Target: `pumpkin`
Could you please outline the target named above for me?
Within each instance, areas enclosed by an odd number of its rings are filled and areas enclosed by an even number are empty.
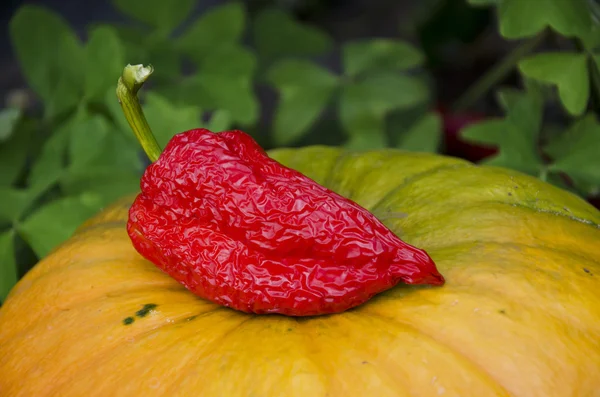
[[[402,284],[351,310],[334,315],[303,318],[245,314],[201,300],[136,253],[126,235],[125,224],[131,198],[123,199],[82,225],[74,236],[48,255],[15,286],[0,313],[0,396],[113,396],[345,396],[485,396],[560,397],[600,396],[600,212],[575,195],[518,172],[473,164],[460,159],[391,150],[356,153],[325,147],[272,150],[271,156],[368,208],[405,241],[428,251],[447,281],[444,287],[410,287]]]

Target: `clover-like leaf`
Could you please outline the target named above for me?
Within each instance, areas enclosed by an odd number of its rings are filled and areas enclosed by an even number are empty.
[[[201,111],[198,107],[190,106],[183,107],[181,106],[175,106],[169,102],[163,97],[153,92],[149,92],[146,98],[146,102],[144,106],[144,110],[149,123],[152,127],[153,131],[160,146],[164,147],[174,135],[200,126],[201,116]]]
[[[143,171],[145,158],[138,142],[131,130],[123,131],[117,130],[110,128],[107,136],[105,137],[100,149],[95,152],[95,156],[86,163],[86,167],[105,167],[109,166],[118,168],[125,172],[139,172]]]
[[[581,115],[585,110],[589,97],[589,85],[587,61],[587,56],[582,53],[574,53],[565,52],[561,53],[542,53],[526,58],[519,63],[519,67],[521,71],[525,76],[548,83],[556,85],[562,102],[566,109],[573,115]]]
[[[14,230],[8,230],[0,234],[0,302],[4,302],[7,296],[17,281],[18,277],[14,246]]]
[[[279,102],[274,119],[274,139],[277,145],[289,144],[303,135],[319,116],[330,101],[333,93],[338,83],[338,78],[329,71],[311,62],[302,60],[285,60],[275,64],[268,72],[267,78],[278,90],[280,94]]]
[[[28,185],[38,187],[48,188],[57,182],[60,178],[67,165],[67,151],[72,127],[77,125],[81,116],[76,115],[64,123],[58,128],[54,130],[52,134],[44,143],[39,154],[35,158],[28,176]]]
[[[499,0],[498,5],[498,11],[500,22],[500,33],[505,37],[511,39],[534,36],[549,26],[566,37],[578,36],[582,37],[589,33],[593,25],[591,15],[586,0]]]
[[[113,23],[109,26],[116,32],[123,47],[126,60],[132,60],[132,63],[151,63],[148,48],[148,32],[146,27],[128,24]],[[90,24],[92,29],[99,25]],[[100,24],[100,27],[106,25]]]
[[[76,105],[80,97],[83,75],[81,65],[84,57],[83,50],[78,39],[75,34],[61,17],[43,7],[34,5],[25,5],[18,10],[11,20],[9,28],[12,43],[22,71],[29,85],[42,99],[46,105],[47,116],[52,117]]]
[[[72,169],[61,179],[61,189],[67,196],[75,196],[83,194],[92,194],[97,198],[100,205],[107,205],[124,196],[139,192],[141,173],[130,169],[125,169],[112,165],[105,165],[103,166],[89,166],[84,169]]]
[[[105,141],[110,132],[110,126],[106,120],[102,116],[94,115],[96,116],[86,117],[79,120],[70,127],[69,132],[70,136],[69,141],[69,151],[68,151],[70,167],[81,168],[91,161],[100,153],[104,146]]]
[[[269,61],[273,61],[282,57],[303,56],[313,56],[322,54],[330,50],[333,46],[333,40],[324,32],[312,26],[300,23],[293,18],[290,14],[280,10],[274,9],[266,9],[259,14],[254,21],[253,26],[253,34],[255,45],[261,57]]]
[[[31,148],[31,131],[26,123],[20,123],[12,128],[11,135],[5,140],[0,142],[0,186],[7,186],[11,185],[17,180],[23,169]]]
[[[352,150],[380,149],[388,146],[387,136],[385,130],[385,117],[367,108],[361,107],[360,91],[348,86],[342,93],[339,106],[339,116],[343,127],[349,139],[344,146]]]
[[[496,5],[502,0],[468,0],[468,3],[473,6],[487,6]]]
[[[350,76],[355,76],[367,71],[401,71],[421,65],[424,59],[423,55],[418,49],[406,42],[386,39],[372,39],[351,42],[343,46],[343,61],[345,73]]]
[[[506,118],[488,120],[469,125],[461,131],[461,136],[469,141],[491,147],[498,148],[498,153],[482,161],[487,164],[515,169],[531,175],[538,176],[542,167],[543,163],[538,150],[538,141],[540,130],[535,126],[539,126],[541,115],[541,103],[535,95],[523,93],[520,97],[510,103]]]
[[[109,117],[112,121],[117,129],[127,134],[127,136],[132,140],[136,140],[135,136],[131,132],[130,127],[125,117],[122,109],[116,97],[114,89],[110,89],[105,93],[103,102],[106,107]]]
[[[565,172],[572,178],[577,185],[582,185],[586,187],[596,187],[600,186],[600,158],[599,154],[600,142],[600,125],[593,114],[589,114],[578,120],[565,132],[557,136],[544,147],[545,152],[549,154],[553,159],[553,163],[549,166],[549,170],[555,172]]]
[[[201,15],[191,26],[188,30],[177,39],[176,46],[183,51],[194,60],[200,63],[210,55],[214,51],[224,46],[231,46],[240,42],[245,26],[245,11],[243,5],[239,2],[231,2],[211,9]]]
[[[383,115],[393,110],[411,107],[422,103],[427,100],[429,93],[425,83],[419,78],[412,76],[393,73],[383,72],[369,75],[362,79],[349,85],[360,92],[364,106],[370,109],[374,112]]]
[[[120,76],[125,62],[124,48],[115,29],[108,26],[101,26],[90,31],[90,36],[85,48],[86,59],[85,74],[85,94],[87,98],[101,101],[108,89],[113,87]]]
[[[2,200],[2,204],[0,207],[0,220],[11,223],[17,222],[31,203],[33,198],[32,193],[22,188],[4,187],[0,187],[0,196]]]
[[[202,89],[198,93],[205,97],[200,100],[210,103],[209,110],[227,110],[235,122],[248,125],[255,123],[258,117],[259,107],[258,100],[254,91],[254,83],[253,79],[257,64],[256,56],[249,50],[243,47],[235,45],[228,47],[224,47],[213,53],[209,58],[204,61],[196,78]],[[235,62],[230,61],[235,58]]]
[[[80,225],[99,210],[102,204],[102,200],[98,196],[91,194],[83,194],[78,196],[61,198],[48,203],[39,208],[21,223],[17,226],[17,230],[20,235],[28,244],[39,258],[45,257],[50,251],[70,237],[76,229]]]
[[[103,204],[108,204],[120,197],[136,192],[139,188],[139,183],[144,167],[142,160],[142,155],[137,142],[127,137],[120,131],[108,128],[105,120],[96,116],[87,121],[90,126],[88,131],[96,129],[96,138],[102,137],[95,150],[91,150],[88,145],[78,144],[83,157],[87,151],[89,158],[85,158],[78,161],[72,161],[67,169],[60,178],[60,184],[61,192],[69,196],[91,193],[99,197]],[[75,150],[72,136],[71,151]],[[83,139],[87,135],[79,132]]]
[[[184,21],[187,16],[191,13],[196,2],[195,0],[173,0],[169,1],[157,0],[112,0],[114,6],[124,14],[168,33]]]
[[[339,114],[342,125],[351,138],[350,144],[354,147],[379,148],[386,146],[385,123],[385,118],[388,113],[395,110],[407,108],[423,103],[428,97],[428,90],[424,83],[417,77],[387,72],[381,72],[369,75],[343,87],[339,105]]]
[[[406,150],[418,152],[437,152],[441,142],[442,126],[442,120],[439,114],[432,112],[425,114],[425,115],[411,126],[409,130],[403,133],[397,147]]]
[[[22,113],[21,109],[17,108],[9,108],[11,107],[0,110],[0,144],[8,140],[12,135],[16,128],[17,123],[20,118]]]
[[[226,110],[220,110],[214,111],[206,127],[208,129],[211,131],[216,132],[228,130],[232,124],[232,118],[230,113]]]

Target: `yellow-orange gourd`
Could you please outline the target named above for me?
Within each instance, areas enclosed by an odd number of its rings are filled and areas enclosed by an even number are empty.
[[[313,147],[296,150],[277,150],[272,156],[370,209],[404,240],[428,251],[448,281],[442,288],[398,286],[354,310],[331,316],[300,319],[278,316],[254,316],[219,307],[195,296],[134,252],[124,228],[130,199],[122,200],[86,223],[75,235],[38,264],[17,285],[0,311],[0,397],[118,397],[122,396],[243,397],[326,397],[450,396],[589,397],[600,395],[600,212],[572,194],[513,171],[473,165],[464,161],[435,155],[382,151],[349,154],[333,148]]]

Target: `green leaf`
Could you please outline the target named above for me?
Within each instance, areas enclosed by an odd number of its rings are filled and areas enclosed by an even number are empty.
[[[350,140],[345,145],[351,149],[379,149],[387,146],[384,117],[380,112],[377,112],[365,104],[365,98],[360,86],[355,85],[351,85],[344,88],[341,94],[339,105],[339,115],[341,123],[345,131],[349,136]]]
[[[111,24],[109,26],[115,30],[124,49],[124,58],[132,61],[131,63],[139,64],[144,63],[150,63],[151,60],[148,53],[149,53],[147,46],[148,38],[148,30],[143,26],[132,26],[128,24]],[[100,27],[107,25],[99,24]]]
[[[14,243],[14,230],[10,230],[0,234],[0,301],[4,302],[9,293],[18,280],[17,267],[15,256]]]
[[[20,123],[10,138],[0,143],[0,186],[9,186],[16,182],[22,171],[31,147],[31,131],[28,127],[28,124]]]
[[[124,48],[115,29],[109,26],[101,26],[91,31],[89,39],[85,48],[86,56],[85,79],[85,94],[88,99],[99,100],[103,100],[105,94],[108,89],[114,87],[122,72],[125,65]]]
[[[1,220],[13,223],[18,221],[32,201],[32,196],[31,192],[21,189],[17,189],[9,187],[0,187],[0,199],[2,203],[0,207],[0,220]]]
[[[33,163],[28,179],[28,185],[33,186],[41,186],[50,187],[60,178],[67,165],[67,151],[72,129],[76,128],[83,118],[87,117],[86,112],[78,112],[54,130],[44,143],[40,152]]]
[[[376,73],[368,76],[358,82],[351,84],[352,89],[358,91],[355,97],[361,97],[361,101],[363,105],[378,114],[383,115],[393,110],[411,107],[419,104],[427,100],[428,96],[428,91],[426,86],[422,80],[412,76],[390,73]]]
[[[343,88],[339,106],[340,119],[345,131],[350,135],[352,147],[370,148],[380,148],[386,146],[385,125],[385,118],[389,112],[418,105],[426,100],[428,96],[428,92],[424,83],[416,77],[391,73],[378,73],[368,76],[357,82],[351,83]],[[357,136],[361,136],[360,140]]]
[[[286,60],[275,64],[268,72],[267,79],[279,90],[280,98],[274,120],[274,139],[277,145],[286,145],[301,137],[320,115],[329,102],[338,83],[337,77],[327,70],[318,66],[311,62],[299,60]]]
[[[98,196],[91,194],[83,194],[79,196],[60,198],[41,207],[18,226],[17,230],[21,236],[29,245],[39,258],[43,258],[58,245],[65,241],[72,235],[76,228],[93,215],[101,208],[102,201]]]
[[[437,152],[441,142],[442,124],[441,117],[436,113],[431,112],[426,114],[419,120],[406,132],[402,136],[400,141],[396,147],[406,150],[418,152]]]
[[[501,0],[468,0],[468,3],[473,6],[488,6],[497,5],[499,1],[503,1]]]
[[[587,61],[587,56],[582,53],[568,53],[542,53],[526,58],[519,63],[519,67],[521,71],[525,76],[551,84],[556,85],[562,102],[566,109],[573,115],[581,115],[585,110],[589,97],[589,85]]]
[[[541,92],[533,89],[528,91],[513,91],[509,97],[506,92],[499,92],[499,99],[506,103],[506,120],[527,133],[531,142],[536,141],[542,126],[543,116],[543,110],[544,98]]]
[[[73,163],[61,178],[60,183],[61,191],[65,194],[71,196],[86,193],[92,193],[98,196],[103,204],[107,204],[125,195],[133,193],[139,190],[140,179],[144,168],[139,144],[134,140],[128,139],[120,131],[108,130],[99,147],[89,159],[82,159],[84,166],[77,166]],[[91,121],[98,120],[94,117]]]
[[[351,150],[360,150],[381,149],[388,146],[387,138],[385,132],[385,122],[384,117],[364,109],[357,109],[354,107],[357,100],[352,97],[352,90],[347,90],[345,96],[343,93],[340,104],[340,117],[345,131],[348,135],[349,139],[344,146]]]
[[[255,45],[261,57],[269,61],[273,61],[281,57],[302,56],[313,56],[320,55],[332,49],[333,45],[332,39],[326,34],[317,28],[297,22],[290,14],[280,10],[274,9],[268,9],[261,12],[256,18],[253,25],[253,34]]]
[[[79,88],[73,90],[73,85],[68,76],[64,75],[59,78],[59,79],[50,99],[46,104],[45,111],[47,118],[52,118],[70,111],[73,110],[82,98]]]
[[[124,169],[114,166],[96,166],[83,169],[74,169],[61,180],[61,187],[64,193],[69,196],[74,196],[82,194],[92,194],[98,198],[100,205],[107,205],[122,197],[139,192],[141,174],[128,169]]]
[[[211,104],[210,110],[227,110],[234,121],[246,125],[250,125],[256,122],[258,118],[259,106],[254,90],[253,79],[257,62],[253,53],[245,48],[239,46],[223,47],[218,51],[213,53],[203,64],[197,78],[202,88],[199,93],[207,97],[201,100]]]
[[[578,120],[564,133],[557,137],[543,148],[552,157],[554,161],[549,168],[550,171],[557,172],[561,171],[566,173],[575,181],[577,185],[589,185],[597,187],[600,186],[600,158],[599,154],[600,142],[600,126],[592,113]]]
[[[195,0],[174,0],[170,1],[156,0],[112,0],[114,6],[124,14],[159,29],[165,33],[169,33],[186,19],[186,18],[192,11],[196,2]]]
[[[498,7],[498,11],[500,22],[500,32],[505,38],[512,39],[534,36],[548,26],[565,36],[578,36],[583,37],[588,34],[592,27],[591,13],[585,0],[500,0]]]
[[[156,37],[156,36],[146,44],[147,56],[149,61],[154,67],[153,80],[159,83],[163,83],[172,84],[173,81],[178,79],[182,73],[182,56],[177,50],[171,41],[162,37]]]
[[[69,143],[69,167],[76,168],[84,167],[96,157],[100,154],[104,146],[106,139],[110,132],[110,126],[106,120],[101,116],[95,115],[96,116],[83,117],[69,127],[70,136]]]
[[[192,105],[197,106],[203,109],[214,109],[214,105],[202,84],[203,73],[197,73],[199,74],[184,77],[174,84],[163,85],[153,88],[153,92],[154,92],[162,96],[174,105],[182,106],[183,105]]]
[[[216,50],[224,46],[231,46],[240,42],[243,33],[245,28],[245,11],[243,5],[239,2],[232,2],[213,8],[201,15],[181,37],[176,40],[176,46],[187,54],[197,62],[201,62]]]
[[[343,61],[345,73],[350,76],[355,76],[368,71],[400,71],[412,68],[421,65],[424,59],[423,54],[417,49],[411,45],[405,42],[386,39],[373,39],[369,40],[364,40],[348,43],[343,48]]]
[[[592,53],[597,52],[600,47],[600,26],[594,25],[590,31],[585,35],[581,38],[581,42],[586,50]]]
[[[9,26],[12,44],[24,75],[30,87],[40,96],[47,106],[46,112],[48,117],[52,117],[76,105],[80,97],[83,75],[83,50],[78,39],[74,33],[60,16],[40,6],[26,5],[19,9],[12,19]]]
[[[164,147],[174,135],[185,131],[199,127],[201,120],[201,112],[198,107],[190,106],[185,107],[175,106],[169,102],[163,97],[155,93],[149,92],[146,98],[146,102],[144,106],[144,112],[160,146]]]
[[[461,131],[461,136],[469,141],[491,147],[497,147],[499,153],[482,161],[487,164],[515,169],[534,176],[538,175],[543,163],[538,152],[538,140],[540,131],[539,127],[541,122],[541,101],[534,95],[523,94],[512,103],[505,119],[488,120],[470,125]]]
[[[21,109],[15,108],[7,108],[0,110],[0,144],[1,144],[8,140],[16,129],[16,126],[21,116]]]
[[[231,116],[229,112],[225,110],[216,110],[212,115],[208,124],[206,128],[214,132],[224,131],[230,129],[232,125],[232,120]]]
[[[104,99],[104,103],[107,109],[109,117],[111,118],[116,128],[122,132],[131,140],[137,142],[135,136],[132,131],[126,119],[123,111],[119,102],[117,98],[115,89],[109,89],[105,94]]]
[[[98,151],[96,156],[87,163],[85,167],[115,167],[125,172],[130,172],[141,173],[145,167],[143,160],[145,157],[138,141],[134,137],[132,140],[133,132],[129,131],[127,135],[121,131],[111,129],[104,140],[101,150]]]

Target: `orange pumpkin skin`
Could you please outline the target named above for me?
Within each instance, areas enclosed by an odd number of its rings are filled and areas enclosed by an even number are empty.
[[[220,307],[194,296],[135,252],[125,232],[125,222],[131,199],[124,199],[84,224],[75,235],[44,259],[17,284],[0,310],[0,397],[88,396],[311,396],[456,396],[581,397],[600,395],[600,213],[581,199],[535,179],[507,170],[475,166],[465,161],[433,155],[385,151],[346,154],[335,148],[312,147],[296,150],[277,150],[272,156],[370,209],[404,240],[428,251],[446,278],[446,286],[433,288],[398,286],[355,309],[336,315],[299,319],[275,315],[255,316]]]

